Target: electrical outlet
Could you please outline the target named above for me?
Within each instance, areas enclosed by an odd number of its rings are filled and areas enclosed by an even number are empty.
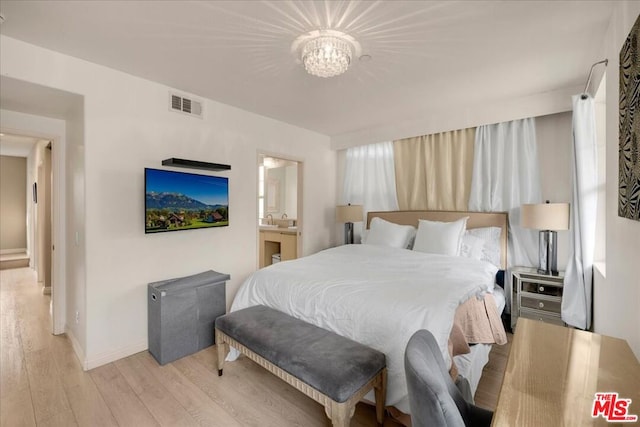
[[[80,314],[79,316],[79,311],[76,311],[75,316],[75,323],[78,324],[79,322]]]

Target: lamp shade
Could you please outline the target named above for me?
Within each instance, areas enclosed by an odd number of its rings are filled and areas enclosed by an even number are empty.
[[[542,204],[525,204],[521,206],[521,227],[542,230],[551,230],[555,231],[564,230],[568,230],[569,226],[569,203],[544,203]]]
[[[363,221],[363,205],[341,205],[336,207],[336,222],[340,223],[359,222]]]

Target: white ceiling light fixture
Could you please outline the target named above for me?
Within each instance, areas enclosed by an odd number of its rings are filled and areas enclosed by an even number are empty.
[[[336,76],[346,72],[354,56],[359,56],[361,52],[360,44],[352,37],[342,32],[334,30],[315,30],[301,36],[296,39],[292,46],[292,50],[300,55],[300,58],[307,72],[312,75],[325,78]]]

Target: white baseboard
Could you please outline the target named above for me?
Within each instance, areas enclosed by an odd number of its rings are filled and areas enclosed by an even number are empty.
[[[64,331],[71,342],[72,347],[84,371],[88,370],[87,365],[85,358],[84,352],[75,336],[71,330],[67,326]]]
[[[17,248],[13,249],[6,249],[0,250],[0,255],[18,254],[27,252],[27,249],[25,248]]]
[[[148,343],[146,341],[140,343],[116,350],[99,354],[86,360],[85,370],[89,370],[135,354],[148,349]]]

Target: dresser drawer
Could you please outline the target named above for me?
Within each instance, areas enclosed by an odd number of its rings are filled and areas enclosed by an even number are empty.
[[[543,296],[538,297],[534,294],[523,294],[521,295],[521,299],[520,303],[522,308],[528,308],[552,313],[559,314],[561,310],[561,299],[557,298],[549,297],[544,298]]]
[[[562,297],[562,287],[546,284],[522,281],[521,286],[522,292],[526,292],[539,294],[558,297]]]
[[[525,308],[521,308],[520,313],[520,317],[523,317],[548,323],[564,326],[565,324],[559,315],[553,315],[552,313],[548,313],[537,310],[533,310]]]

